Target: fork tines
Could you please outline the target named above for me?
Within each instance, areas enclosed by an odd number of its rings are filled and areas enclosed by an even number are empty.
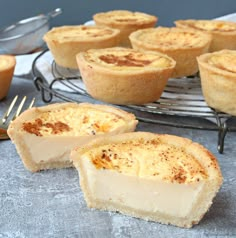
[[[12,101],[9,107],[3,116],[1,120],[3,125],[4,124],[5,124],[9,117],[18,99],[18,95],[16,95]],[[11,120],[14,120],[21,112],[27,98],[28,97],[24,96],[21,101],[16,110],[15,110]],[[34,105],[35,99],[36,98],[33,98],[30,103],[28,107],[28,109],[32,107]]]

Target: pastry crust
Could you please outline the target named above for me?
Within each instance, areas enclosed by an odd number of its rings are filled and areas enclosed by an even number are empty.
[[[144,132],[134,132],[95,140],[82,148],[77,148],[71,151],[71,156],[72,160],[80,175],[80,183],[86,202],[89,207],[105,210],[118,211],[122,213],[147,220],[156,221],[165,224],[170,224],[188,228],[198,223],[211,206],[212,202],[222,183],[222,175],[217,160],[209,151],[199,144],[195,143],[188,139],[171,135],[161,135]],[[166,213],[162,213],[157,204],[154,211],[145,211],[143,208],[148,201],[140,201],[144,205],[139,208],[133,208],[128,205],[133,193],[129,190],[125,190],[125,179],[127,179],[127,185],[132,178],[133,184],[133,189],[140,186],[143,181],[145,185],[144,188],[149,187],[148,183],[159,183],[161,180],[163,189],[167,186],[171,185],[184,188],[191,186],[200,186],[202,189],[193,201],[187,215],[179,216],[171,215],[171,209],[167,209]],[[116,177],[117,181],[123,181],[124,189],[116,186],[104,188],[104,191],[109,190],[108,193],[115,194],[117,190],[121,191],[121,199],[110,198],[104,195],[104,199],[98,199],[99,190],[103,191],[102,183],[96,183],[101,175],[108,175],[112,180],[112,176]],[[137,190],[133,203],[135,203],[141,199],[144,192]],[[171,207],[175,200],[170,200],[168,206]],[[93,178],[94,171],[97,171],[97,178]],[[122,196],[127,193],[127,197]],[[155,191],[152,191],[154,197]],[[159,196],[161,196],[161,190]]]
[[[173,73],[172,77],[180,77],[192,75],[198,72],[198,67],[196,57],[202,54],[207,52],[211,41],[211,37],[207,34],[199,32],[194,31],[189,29],[171,28],[161,27],[156,28],[139,30],[132,33],[129,37],[133,48],[143,50],[150,50],[164,53],[176,61],[176,66]]]
[[[118,29],[112,29],[107,27],[97,26],[88,26],[81,25],[77,26],[68,26],[56,27],[51,30],[44,35],[44,40],[47,44],[57,64],[63,67],[75,69],[78,69],[75,56],[79,52],[87,50],[93,48],[98,49],[96,48],[101,48],[112,47],[118,45],[120,32]]]
[[[209,106],[223,112],[236,116],[236,51],[230,50],[224,50],[216,52],[205,54],[199,57],[198,58],[199,69],[200,71],[202,89],[204,97],[206,101]]]
[[[210,34],[212,37],[212,41],[209,50],[209,52],[220,51],[218,50],[227,49],[236,50],[236,23],[227,21],[211,20],[198,20],[190,19],[188,20],[181,20],[175,21],[176,26],[182,28],[189,28],[195,30],[201,31]]]
[[[11,123],[7,132],[15,146],[26,168],[31,171],[34,172],[47,169],[72,167],[72,162],[69,158],[70,150],[74,147],[83,145],[96,138],[105,136],[134,131],[138,122],[133,114],[124,111],[110,106],[102,105],[96,105],[85,103],[78,104],[74,103],[58,103],[42,107],[29,109],[25,111]]]
[[[133,32],[139,29],[149,28],[155,26],[158,20],[159,19],[155,16],[148,14],[140,12],[133,12],[125,10],[112,10],[114,11],[103,12],[95,14],[93,17],[94,20],[97,25],[106,26],[117,29],[119,29],[121,32],[120,38],[121,36],[120,45],[123,46],[130,46],[129,35]]]
[[[77,56],[77,60],[81,74],[87,90],[90,95],[95,98],[107,102],[117,104],[142,104],[158,100],[163,91],[167,81],[171,74],[175,66],[175,61],[167,56],[160,53],[144,51],[140,51],[132,49],[117,47],[112,48],[102,49],[94,49],[79,53]]]
[[[14,56],[10,55],[0,55],[0,100],[4,98],[7,94],[9,90],[11,83],[15,67],[16,63],[16,60]]]

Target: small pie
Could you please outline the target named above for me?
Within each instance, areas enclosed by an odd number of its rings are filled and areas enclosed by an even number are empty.
[[[212,38],[212,40],[209,51],[211,52],[218,51],[223,49],[227,49],[236,50],[236,23],[227,21],[211,20],[193,20],[189,19],[191,20],[181,20],[175,21],[175,23],[177,27],[186,28],[190,28],[194,30],[199,30],[203,32],[211,34]]]
[[[222,183],[222,177],[220,169],[216,159],[209,151],[199,144],[195,143],[188,139],[171,135],[161,135],[144,132],[134,132],[95,140],[82,147],[72,150],[71,155],[72,162],[79,172],[80,180],[80,184],[88,207],[112,211],[118,211],[125,214],[147,220],[189,228],[193,225],[198,223],[211,206],[212,202]]]
[[[120,42],[121,46],[130,46],[129,35],[134,31],[141,29],[153,27],[155,26],[158,20],[159,19],[155,16],[140,12],[133,12],[125,10],[115,10],[111,11],[98,13],[93,16],[94,22],[95,20],[96,25],[107,26],[113,28],[119,29],[121,32],[121,40]]]
[[[198,67],[196,57],[208,51],[209,46],[211,41],[209,34],[198,32],[188,29],[175,28],[159,27],[157,28],[145,29],[134,32],[129,37],[133,48],[143,50],[150,50],[164,53],[173,58],[176,62],[176,66],[173,73],[172,77],[178,77],[189,76],[194,74],[198,72]]]
[[[81,25],[77,26],[68,26],[56,27],[51,30],[44,35],[44,40],[47,44],[57,64],[63,67],[75,69],[79,69],[78,68],[75,55],[79,52],[87,50],[91,48],[101,48],[112,47],[118,45],[120,32],[118,29],[112,29],[107,27],[95,26],[88,26]]]
[[[230,50],[223,50],[221,51],[205,54],[199,57],[198,58],[199,69],[203,94],[206,101],[209,106],[223,112],[236,116],[236,51]]]
[[[29,109],[25,111],[11,123],[7,132],[15,145],[18,152],[26,168],[33,172],[48,169],[72,167],[72,162],[69,157],[70,152],[74,147],[83,145],[95,138],[101,137],[107,135],[111,135],[128,132],[135,130],[137,122],[134,115],[119,109],[110,106],[102,105],[96,105],[85,103],[78,104],[74,103],[58,103],[42,107]]]
[[[15,67],[16,63],[16,61],[15,56],[9,55],[0,55],[0,100],[4,98],[7,94],[9,90],[11,83]]]
[[[142,104],[158,100],[163,91],[168,79],[172,73],[175,66],[175,61],[167,56],[156,52],[141,51],[128,48],[116,47],[111,48],[101,49],[92,49],[85,52],[82,52],[77,55],[77,60],[80,72],[86,87],[87,92],[93,97],[99,100],[111,103],[127,105],[128,104]]]

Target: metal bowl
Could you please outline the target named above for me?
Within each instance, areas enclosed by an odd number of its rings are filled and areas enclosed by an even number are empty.
[[[45,15],[43,14],[33,17],[22,20],[12,25],[2,29],[0,29],[0,54],[11,54],[16,55],[29,53],[42,46],[44,43],[42,39],[43,35],[49,30],[50,26],[50,19],[62,13],[62,9],[58,8],[53,11]]]

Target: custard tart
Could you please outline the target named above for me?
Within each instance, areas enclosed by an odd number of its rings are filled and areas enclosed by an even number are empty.
[[[200,31],[208,33],[212,35],[212,40],[209,51],[210,52],[218,51],[223,49],[227,49],[236,50],[236,23],[227,21],[211,20],[193,20],[189,19],[191,20],[181,20],[175,21],[176,26],[178,27],[185,28],[189,28],[195,30],[200,30]]]
[[[117,104],[142,104],[158,100],[162,93],[169,77],[170,77],[175,66],[175,61],[169,57],[163,54],[155,52],[141,51],[128,48],[116,47],[103,49],[92,49],[85,52],[82,52],[77,55],[77,60],[80,72],[87,91],[94,98],[102,101]]]
[[[215,52],[202,55],[202,56],[198,57],[198,61],[201,80],[202,89],[204,97],[206,101],[209,106],[223,112],[236,116],[236,51],[230,50],[223,50],[221,51]]]
[[[69,157],[71,149],[77,146],[81,146],[96,138],[108,135],[113,135],[121,133],[130,132],[134,130],[138,122],[133,114],[127,112],[110,106],[84,103],[79,104],[73,103],[58,103],[46,106],[34,108],[25,111],[11,123],[9,129],[7,131],[19,154],[26,168],[33,172],[47,169],[73,167],[72,162]]]
[[[44,35],[44,39],[54,58],[56,63],[61,66],[67,68],[78,69],[76,61],[76,53],[87,50],[91,48],[101,48],[112,47],[118,45],[120,32],[118,29],[112,29],[107,27],[97,26],[87,26],[81,25],[79,26],[68,26],[56,27],[51,30]]]
[[[81,188],[84,194],[88,207],[93,208],[111,211],[118,211],[127,215],[166,224],[171,224],[176,226],[189,228],[198,223],[211,206],[213,199],[217,193],[222,183],[222,176],[217,160],[209,151],[199,144],[195,143],[188,139],[171,135],[161,135],[144,132],[134,132],[95,140],[82,147],[72,150],[71,157],[74,165],[79,172]]]
[[[102,12],[98,13],[93,16],[94,22],[95,20],[96,25],[107,26],[113,28],[119,29],[121,32],[121,36],[120,34],[121,39],[120,44],[122,46],[130,46],[130,42],[128,37],[132,32],[137,30],[140,29],[154,27],[159,19],[157,17],[152,15],[140,12],[133,12],[125,10],[112,10],[114,11]]]
[[[0,55],[0,100],[4,98],[7,94],[9,90],[11,83],[15,67],[16,63],[16,61],[15,56],[9,55]]]
[[[143,29],[132,33],[129,37],[133,48],[135,49],[156,51],[166,54],[172,58],[176,61],[176,66],[172,75],[172,77],[180,77],[192,75],[198,72],[198,67],[196,57],[208,51],[209,46],[211,41],[211,37],[207,34],[187,29],[159,27],[158,27],[157,28]]]

